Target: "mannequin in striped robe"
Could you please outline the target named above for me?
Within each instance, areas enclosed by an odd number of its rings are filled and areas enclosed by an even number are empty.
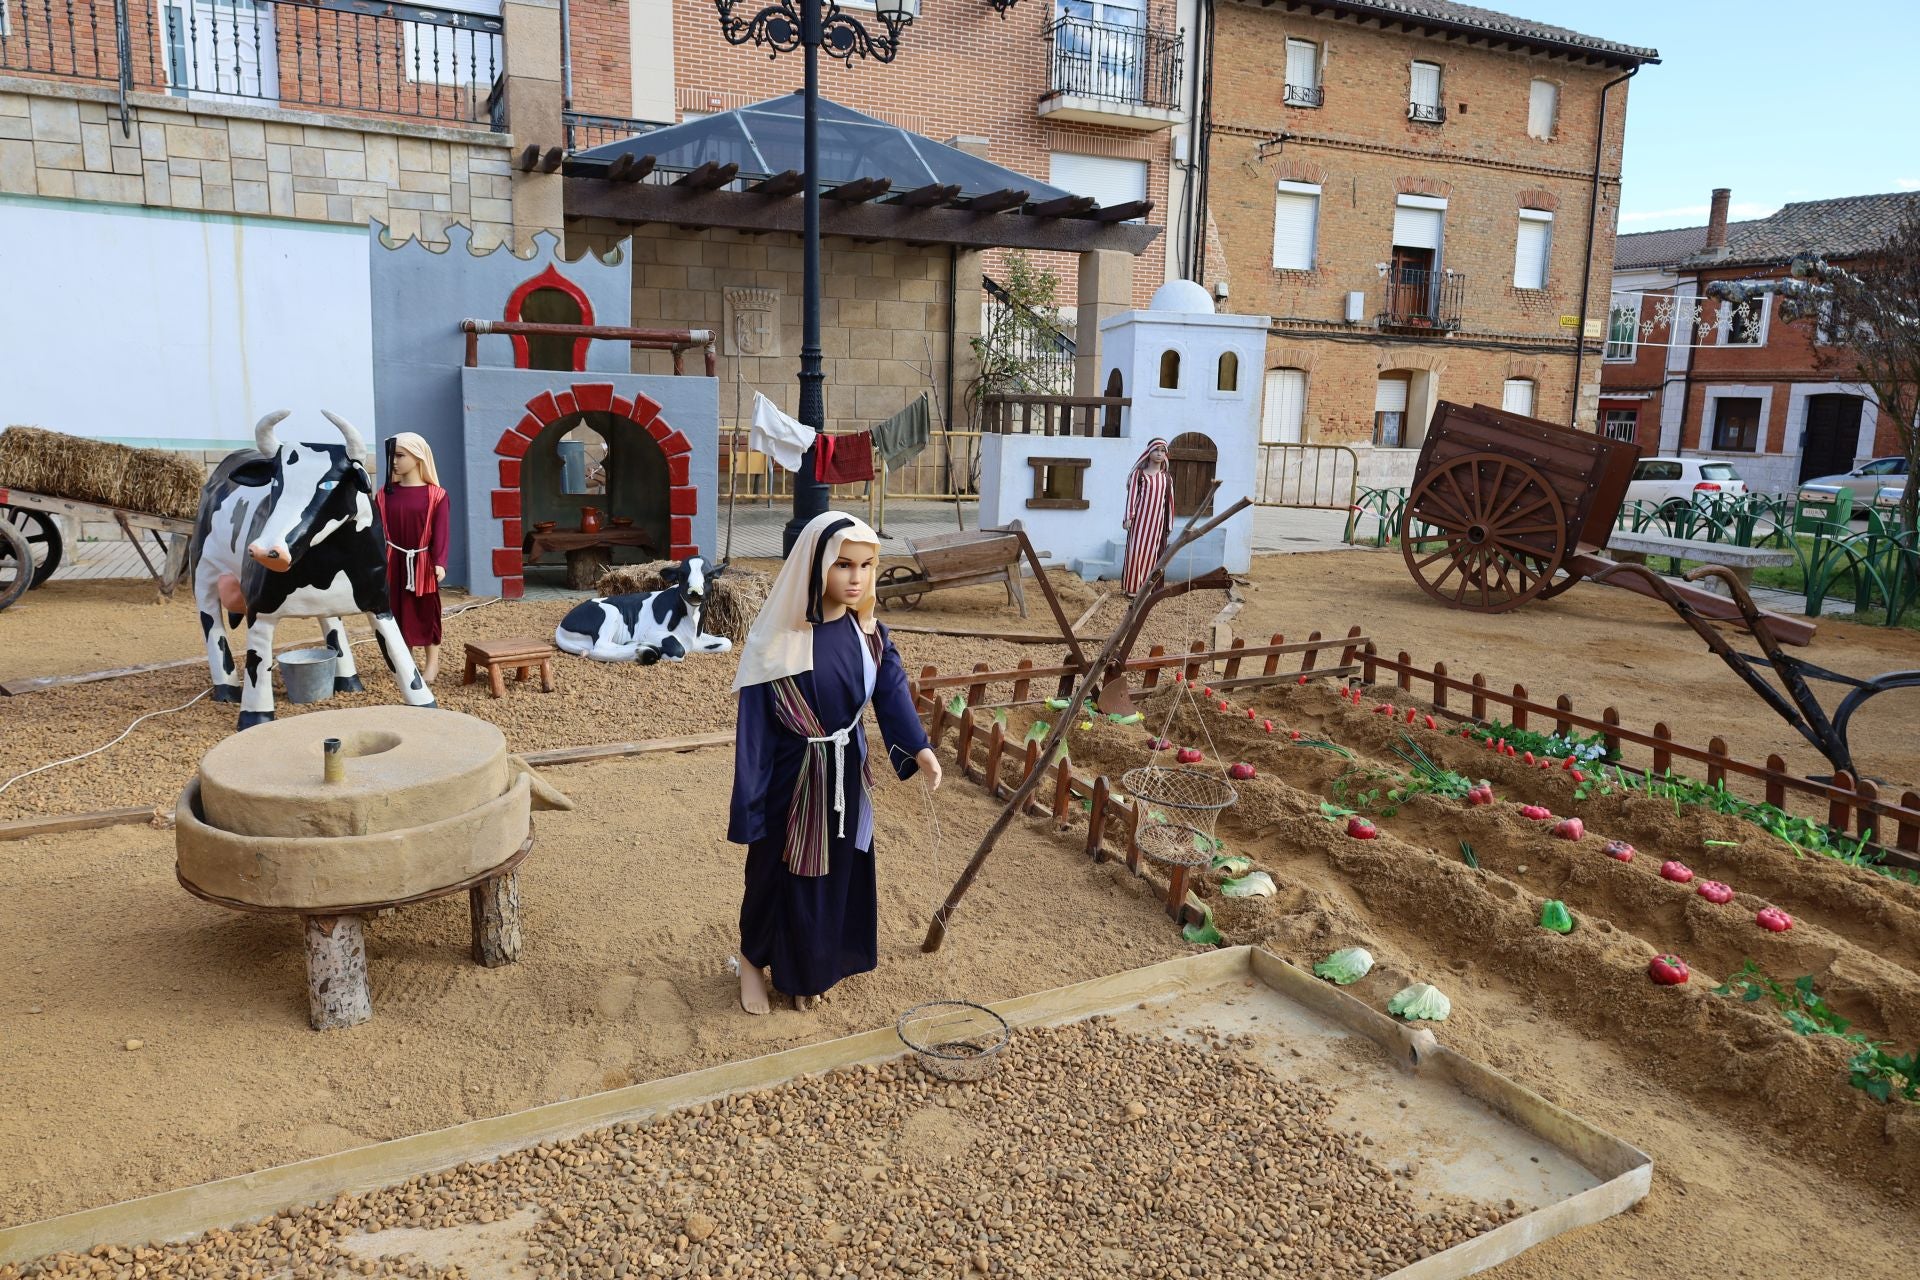
[[[1146,583],[1153,566],[1164,548],[1171,529],[1173,496],[1166,440],[1152,439],[1130,473],[1127,485],[1126,513],[1123,526],[1127,531],[1126,553],[1122,578],[1123,592],[1130,597],[1137,593]]]

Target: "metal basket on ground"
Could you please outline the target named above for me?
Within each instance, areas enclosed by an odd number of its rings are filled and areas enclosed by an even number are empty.
[[[975,1082],[988,1076],[1010,1040],[1010,1025],[990,1008],[967,1001],[948,1000],[923,1003],[904,1012],[897,1021],[897,1035],[923,1069],[938,1079],[954,1082]]]
[[[1122,789],[1146,807],[1149,820],[1142,824],[1136,837],[1139,848],[1151,860],[1162,865],[1192,867],[1208,862],[1215,848],[1214,830],[1219,812],[1237,802],[1237,792],[1226,779],[1191,769],[1149,765],[1128,770],[1121,778]]]

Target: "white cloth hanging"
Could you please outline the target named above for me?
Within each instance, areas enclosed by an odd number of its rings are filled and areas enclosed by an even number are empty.
[[[783,412],[763,394],[756,392],[753,419],[749,437],[749,447],[768,456],[783,469],[789,472],[798,472],[805,452],[815,441],[816,431]]]

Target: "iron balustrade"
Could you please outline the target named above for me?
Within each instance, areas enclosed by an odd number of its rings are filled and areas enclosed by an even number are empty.
[[[1324,87],[1316,86],[1286,84],[1283,91],[1283,104],[1291,107],[1318,108],[1324,105]]]
[[[1465,274],[1451,271],[1433,271],[1401,268],[1392,270],[1383,284],[1382,309],[1377,317],[1380,327],[1405,330],[1449,332],[1460,328],[1465,285]]]
[[[565,130],[565,151],[570,155],[665,127],[661,122],[572,111],[564,111],[563,115]]]
[[[504,70],[501,18],[428,5],[352,0],[159,0],[152,6],[122,0],[0,0],[0,73],[105,81],[118,85],[123,106],[132,91],[166,94],[202,101],[235,101],[505,127],[492,110]]]
[[[1007,383],[998,390],[1061,394],[1072,391],[1076,341],[1023,303],[1015,299],[992,277],[982,277],[985,305],[983,332],[987,371],[992,380]]]
[[[1408,109],[1408,119],[1417,122],[1436,124],[1444,123],[1446,116],[1445,107],[1440,104],[1426,104],[1410,101]]]
[[[1049,90],[1052,96],[1079,96],[1132,105],[1171,110],[1178,110],[1184,33],[1099,22],[1079,17],[1061,16],[1048,25],[1044,34],[1051,43]]]

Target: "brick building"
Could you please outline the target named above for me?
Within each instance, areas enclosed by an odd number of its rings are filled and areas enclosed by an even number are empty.
[[[1208,119],[1204,205],[1218,245],[1208,247],[1205,277],[1236,311],[1274,316],[1267,352],[1265,440],[1350,444],[1361,454],[1362,481],[1404,482],[1436,401],[1484,402],[1591,429],[1598,400],[1601,323],[1613,245],[1628,78],[1657,53],[1442,0],[1298,0],[1217,5],[1203,118]]]
[[[1920,193],[1893,193],[1789,204],[1766,219],[1728,222],[1729,191],[1714,190],[1708,224],[1618,237],[1600,406],[1604,431],[1635,440],[1649,453],[1692,454],[1732,460],[1751,488],[1783,491],[1810,477],[1843,472],[1874,458],[1901,453],[1896,425],[1879,413],[1871,389],[1851,380],[1851,369],[1829,349],[1816,349],[1810,325],[1781,322],[1773,294],[1745,309],[1705,297],[1712,281],[1782,278],[1795,254],[1813,251],[1842,264],[1881,244],[1905,210],[1920,205]]]

